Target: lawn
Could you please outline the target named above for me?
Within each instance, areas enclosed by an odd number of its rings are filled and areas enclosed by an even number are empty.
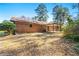
[[[70,56],[74,55],[78,55],[76,53],[72,48],[74,44],[72,44],[74,43],[66,40],[66,42],[63,38],[63,34],[59,32],[55,32],[57,33],[27,33],[23,34],[11,35],[5,37],[1,37],[0,40],[0,55],[9,56],[63,56],[72,55]]]

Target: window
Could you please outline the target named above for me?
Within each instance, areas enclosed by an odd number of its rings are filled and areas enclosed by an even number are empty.
[[[32,27],[32,24],[30,24],[30,27]]]

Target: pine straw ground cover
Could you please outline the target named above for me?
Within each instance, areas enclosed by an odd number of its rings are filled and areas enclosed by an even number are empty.
[[[74,44],[75,43],[66,40],[66,41],[62,38],[63,36],[63,34],[59,32],[55,32],[57,33],[32,33],[18,34],[13,36],[13,35],[8,36],[4,37],[1,37],[0,40],[0,55],[5,56],[65,56],[69,55],[73,56],[78,55],[76,53],[72,48]]]

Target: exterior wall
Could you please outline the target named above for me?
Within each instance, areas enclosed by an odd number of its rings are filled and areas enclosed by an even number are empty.
[[[47,25],[46,31],[49,32],[59,31],[60,29],[59,25],[54,24],[52,25]]]
[[[40,32],[44,31],[45,27],[45,25],[41,25],[33,23],[25,22],[15,22],[16,26],[16,32],[20,33],[33,32]],[[32,25],[32,27],[29,26]]]
[[[60,31],[60,26],[56,24],[49,24],[45,25],[41,24],[43,25],[39,24],[33,23],[21,21],[15,21],[16,27],[16,31],[17,33],[21,33],[34,32],[49,32]],[[31,28],[30,26],[31,24]]]

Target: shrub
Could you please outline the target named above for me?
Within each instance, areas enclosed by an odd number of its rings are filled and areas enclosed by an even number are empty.
[[[73,34],[74,33],[73,28],[74,30],[75,24],[74,23],[68,24],[67,22],[67,24],[63,26],[63,30],[65,35],[69,34]]]
[[[73,47],[75,51],[79,54],[79,44],[77,44]]]
[[[12,31],[16,30],[15,29],[15,24],[13,22],[7,21],[3,21],[0,25],[0,30],[8,30],[6,31],[10,34],[12,34]]]
[[[63,36],[67,39],[77,42],[79,42],[79,35],[76,35],[71,34]]]
[[[74,41],[79,42],[79,35],[74,35],[73,38]]]
[[[4,31],[0,31],[0,37],[8,35],[8,32]]]
[[[65,36],[63,36],[67,39],[73,40],[74,41],[79,42],[79,20],[74,20],[76,21],[71,22],[73,21],[67,23],[63,28],[63,29]]]
[[[4,32],[2,30],[0,33],[0,37],[3,36],[4,36]]]

